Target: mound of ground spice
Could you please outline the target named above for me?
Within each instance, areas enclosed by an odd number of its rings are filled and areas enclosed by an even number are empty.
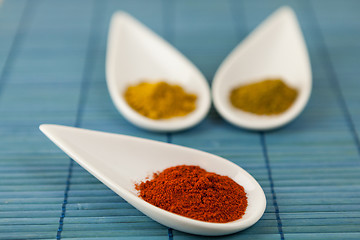
[[[129,86],[126,90],[124,94],[125,99],[131,108],[132,108],[140,114],[146,117],[157,120],[160,119],[169,119],[169,118],[185,116],[195,110],[197,96],[194,94],[188,93],[179,85],[172,85],[160,80],[159,82],[142,82],[136,85]]]
[[[136,190],[138,190],[140,197],[146,201],[160,208],[180,215],[198,220],[217,223],[224,223],[233,221],[241,218],[244,214],[247,207],[247,197],[243,187],[238,184],[229,177],[206,171],[198,166],[181,165],[173,167],[170,167],[159,173],[154,174],[153,179],[145,181],[135,185]]]
[[[252,113],[259,115],[273,115],[280,114],[284,112],[292,106],[298,95],[298,91],[292,88],[287,85],[280,79],[267,79],[262,81],[250,84],[237,87],[232,90],[230,94],[230,101],[233,106],[244,111]]]

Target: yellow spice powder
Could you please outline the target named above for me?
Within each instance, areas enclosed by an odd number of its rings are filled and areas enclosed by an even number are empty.
[[[166,119],[174,117],[184,116],[195,110],[196,106],[195,101],[196,103],[197,95],[186,93],[182,87],[178,85],[171,85],[163,81],[158,82],[142,82],[136,85],[129,86],[125,91],[124,96],[128,104],[137,112],[146,117],[153,119]]]
[[[296,99],[298,95],[298,91],[288,86],[280,79],[266,79],[266,80],[251,84],[247,85],[240,86],[232,90],[230,94],[230,100],[233,106],[242,110],[248,112],[260,115],[269,115],[280,114],[284,112],[289,109]]]

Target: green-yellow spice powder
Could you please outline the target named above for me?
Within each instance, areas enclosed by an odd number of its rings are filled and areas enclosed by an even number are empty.
[[[230,100],[233,106],[244,111],[252,113],[259,115],[271,115],[280,114],[284,112],[289,109],[296,99],[298,95],[298,91],[295,89],[288,86],[280,79],[267,79],[262,81],[251,84],[245,85],[240,86],[233,89],[230,94]]]

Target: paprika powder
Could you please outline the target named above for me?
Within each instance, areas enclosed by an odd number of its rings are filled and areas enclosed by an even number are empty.
[[[180,166],[170,167],[159,173],[154,173],[153,178],[135,185],[136,190],[138,190],[140,197],[146,201],[162,209],[187,217],[202,221],[218,223],[224,223],[233,221],[241,218],[245,213],[248,204],[246,194],[243,187],[238,184],[229,177],[206,171],[198,166],[184,165],[178,165]]]

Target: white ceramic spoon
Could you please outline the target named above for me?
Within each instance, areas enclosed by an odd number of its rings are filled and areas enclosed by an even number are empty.
[[[113,15],[110,26],[106,60],[106,77],[109,92],[114,104],[121,114],[130,122],[137,126],[148,130],[157,131],[177,131],[192,127],[198,123],[205,117],[209,110],[211,102],[210,92],[208,84],[206,80],[199,70],[183,55],[163,39],[125,12],[118,12]],[[198,97],[196,110],[189,114],[183,117],[178,117],[167,120],[153,120],[145,117],[136,112],[128,105],[123,97],[123,93],[130,84],[136,84],[144,80],[153,81],[165,80],[172,84],[177,84],[181,86],[188,92],[195,93]]]
[[[262,216],[266,206],[266,199],[263,190],[254,178],[244,170],[235,164],[221,157],[193,149],[161,142],[122,135],[88,130],[71,127],[55,125],[41,125],[40,130],[69,156],[129,203],[148,216],[158,222],[171,228],[190,233],[204,235],[223,235],[233,233],[248,228],[257,222]],[[146,202],[137,196],[134,184],[157,172],[172,166],[183,165],[197,165],[209,171],[228,176],[244,187],[248,198],[248,207],[243,217],[239,220],[227,223],[212,223],[195,220],[165,211]]]
[[[295,118],[302,112],[308,101],[311,93],[312,85],[312,78],[310,62],[305,42],[294,12],[288,7],[282,7],[274,13],[259,26],[241,43],[236,47],[220,66],[215,75],[212,86],[212,94],[215,107],[222,117],[231,123],[237,126],[253,130],[268,130],[283,126]],[[299,94],[292,107],[282,114],[270,116],[261,116],[245,112],[235,108],[231,104],[229,100],[230,91],[234,88],[240,85],[244,85],[269,78],[278,78],[282,78],[286,84],[297,89]]]

